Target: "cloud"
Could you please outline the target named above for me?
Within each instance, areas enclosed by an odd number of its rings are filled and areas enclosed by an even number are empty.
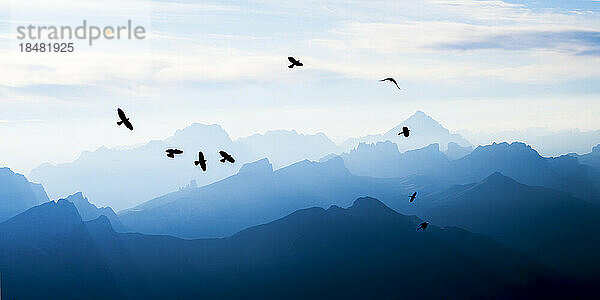
[[[490,49],[513,50],[546,49],[555,49],[567,51],[576,54],[583,52],[594,53],[600,51],[600,31],[516,31],[495,35],[491,35],[479,39],[437,44],[434,48],[440,49],[457,50],[475,50]]]

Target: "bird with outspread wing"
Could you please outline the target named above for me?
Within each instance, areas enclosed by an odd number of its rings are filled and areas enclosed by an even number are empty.
[[[410,200],[410,204],[411,203],[415,200],[417,193],[418,192],[414,192],[413,194],[409,196]]]
[[[165,152],[167,153],[167,157],[172,158],[177,154],[183,154],[183,150],[175,149],[167,149]]]
[[[287,67],[290,68],[294,68],[292,67],[297,66],[299,67],[303,66],[303,62],[302,64],[299,60],[297,60],[293,57],[288,57],[288,59],[291,63],[292,64]]]
[[[120,121],[116,122],[119,126],[123,124],[128,128],[128,129],[133,130],[133,127],[130,121],[129,122],[129,118],[127,118],[124,112],[121,108],[118,108],[118,114]]]
[[[206,167],[207,167],[206,163],[207,161],[204,157],[203,153],[201,152],[199,152],[199,157],[197,161],[194,161],[194,163],[196,166],[200,165],[201,169],[204,171],[206,171]]]
[[[220,156],[221,154],[222,159],[220,159],[220,162],[225,163],[226,161],[234,164],[235,160],[231,155],[224,151],[219,151]]]
[[[396,80],[394,78],[388,77],[390,78],[386,78],[378,81],[384,82],[385,81],[389,81],[395,84],[398,89],[401,90],[401,89],[398,84]]]

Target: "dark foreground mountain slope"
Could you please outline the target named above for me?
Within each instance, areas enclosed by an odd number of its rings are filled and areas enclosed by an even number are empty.
[[[39,184],[29,182],[23,175],[15,173],[8,168],[0,168],[0,222],[8,219],[38,204],[49,201],[49,200],[42,186]]]
[[[574,276],[589,278],[597,278],[600,274],[600,236],[600,209],[585,201],[573,197],[566,193],[541,187],[535,187],[524,185],[499,173],[495,173],[479,183],[452,187],[446,191],[422,198],[416,212],[437,224],[453,225],[490,236],[514,249],[518,249],[541,262]]]
[[[0,225],[0,233],[10,233],[12,244],[20,247],[0,245],[0,270],[3,275],[3,296],[30,299],[65,298],[212,299],[235,298],[257,299],[274,298],[444,298],[448,299],[481,297],[490,298],[578,295],[588,292],[548,269],[484,236],[453,227],[443,228],[431,225],[426,231],[415,231],[421,219],[398,214],[374,198],[359,198],[347,210],[333,205],[330,209],[315,208],[303,209],[276,221],[244,230],[230,237],[221,239],[184,240],[173,237],[115,233],[106,216],[86,223],[77,218],[77,211],[72,204],[64,200],[37,207]],[[43,223],[37,223],[44,212]]]
[[[350,173],[345,167],[341,158],[337,157],[322,163],[303,161],[275,171],[267,159],[244,165],[238,174],[213,184],[195,189],[188,189],[172,193],[149,201],[132,209],[118,213],[122,222],[130,231],[152,234],[165,234],[188,238],[222,237],[230,235],[247,227],[264,223],[280,218],[296,210],[313,206],[326,207],[333,205],[346,206],[351,205],[350,199],[370,195],[378,198],[397,210],[408,205],[406,198],[410,189],[417,185],[425,186],[407,179],[385,179],[357,176]]]
[[[32,208],[0,224],[0,271],[2,275],[2,294],[8,299],[73,299],[98,298],[114,298],[119,295],[116,283],[109,268],[102,258],[86,227],[73,204],[65,200],[50,202]]]

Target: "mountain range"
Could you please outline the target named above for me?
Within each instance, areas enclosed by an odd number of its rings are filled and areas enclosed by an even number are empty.
[[[459,159],[451,161],[439,167],[430,169],[422,173],[431,180],[441,185],[466,184],[481,181],[492,173],[499,172],[523,184],[535,186],[541,186],[567,192],[576,197],[600,205],[600,196],[599,192],[600,176],[596,176],[598,170],[587,165],[581,164],[577,158],[565,155],[560,157],[550,158],[543,157],[528,145],[518,142],[510,143],[496,143],[478,147],[469,154]]]
[[[295,298],[370,297],[383,298],[414,297],[455,299],[484,297],[489,298],[563,296],[576,296],[588,293],[585,287],[485,236],[454,227],[429,226],[426,231],[418,232],[414,229],[423,221],[416,217],[398,214],[375,199],[367,197],[358,199],[346,209],[335,206],[328,208],[310,208],[297,211],[278,220],[250,228],[223,239],[184,240],[166,236],[118,233],[112,230],[108,218],[102,216],[93,221],[83,222],[74,204],[65,200],[45,203],[0,224],[0,263],[4,296],[10,298],[46,299],[51,298],[127,298],[131,299],[170,298]]]
[[[127,231],[116,214],[111,207],[101,207],[99,208],[95,205],[89,202],[88,198],[84,197],[83,193],[79,192],[57,201],[65,200],[70,202],[74,204],[83,221],[89,221],[97,219],[101,216],[105,216],[109,221],[113,229],[119,232]]]
[[[29,175],[32,180],[43,183],[49,196],[54,199],[59,199],[78,191],[82,191],[101,206],[110,206],[118,210],[130,208],[150,199],[169,193],[195,180],[199,186],[207,185],[235,174],[243,164],[267,157],[276,169],[307,159],[317,160],[331,153],[338,154],[352,150],[362,141],[393,141],[401,151],[416,149],[436,143],[445,148],[450,143],[465,146],[471,146],[468,142],[458,135],[452,133],[420,110],[413,115],[384,134],[347,141],[338,147],[324,134],[305,135],[293,131],[277,130],[232,140],[226,131],[218,125],[207,125],[196,123],[184,129],[176,131],[174,135],[164,140],[155,140],[146,144],[127,149],[102,147],[92,152],[83,152],[77,160],[59,165],[44,164],[32,170]],[[202,151],[208,161],[208,169],[205,173],[192,165],[198,155],[198,151]],[[221,149],[233,155],[237,161],[233,165],[220,163],[218,153]],[[168,148],[184,149],[184,154],[173,159],[168,159],[163,151]],[[398,128],[408,125],[413,133],[409,138],[397,137]],[[461,153],[467,150],[460,148],[457,152]]]
[[[600,250],[600,240],[597,235],[600,230],[600,208],[587,202],[560,191],[538,186],[530,186],[522,184],[497,172],[478,183],[454,186],[444,191],[428,195],[421,198],[414,212],[436,224],[456,226],[475,232],[488,235],[508,246],[537,259],[541,262],[573,277],[596,278],[600,275],[600,259],[597,254]]]
[[[583,131],[578,129],[573,129],[554,131],[547,128],[531,128],[524,130],[517,130],[505,131],[494,133],[474,133],[470,131],[464,130],[459,131],[460,134],[476,145],[482,145],[489,144],[495,141],[503,141],[510,142],[519,141],[527,143],[536,149],[544,156],[559,156],[567,153],[574,152],[582,154],[587,152],[595,145],[600,144],[600,130]]]
[[[449,143],[454,143],[461,146],[471,146],[471,144],[459,134],[452,133],[438,122],[423,112],[417,110],[413,115],[396,126],[383,134],[373,134],[357,138],[351,138],[340,144],[341,152],[347,152],[355,148],[361,143],[374,143],[384,141],[392,141],[396,143],[400,151],[404,151],[422,148],[431,144],[436,143],[442,146],[444,151]],[[411,130],[408,138],[399,138],[398,134],[405,125]]]
[[[313,162],[305,160],[274,171],[269,161],[265,159],[244,165],[237,174],[218,182],[203,187],[183,189],[148,201],[131,209],[120,212],[119,217],[125,226],[131,231],[152,234],[167,234],[185,238],[222,237],[232,234],[247,227],[271,221],[284,216],[296,210],[315,206],[326,207],[333,205],[345,206],[350,205],[349,199],[369,195],[377,197],[397,209],[408,204],[397,201],[408,195],[410,189],[422,184],[415,180],[395,178],[387,179],[358,176],[349,172],[341,158],[335,157],[324,162]],[[425,191],[428,186],[421,186]]]

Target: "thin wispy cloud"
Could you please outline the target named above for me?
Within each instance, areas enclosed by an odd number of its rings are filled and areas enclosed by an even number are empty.
[[[574,54],[579,54],[584,51],[593,53],[600,50],[600,31],[566,31],[556,32],[548,31],[530,32],[525,31],[521,32],[515,32],[498,35],[492,35],[481,39],[468,41],[461,41],[437,45],[435,48],[441,49],[462,50],[473,50],[490,49],[513,50],[546,49],[556,49],[570,52]],[[584,50],[581,48],[589,48]]]

